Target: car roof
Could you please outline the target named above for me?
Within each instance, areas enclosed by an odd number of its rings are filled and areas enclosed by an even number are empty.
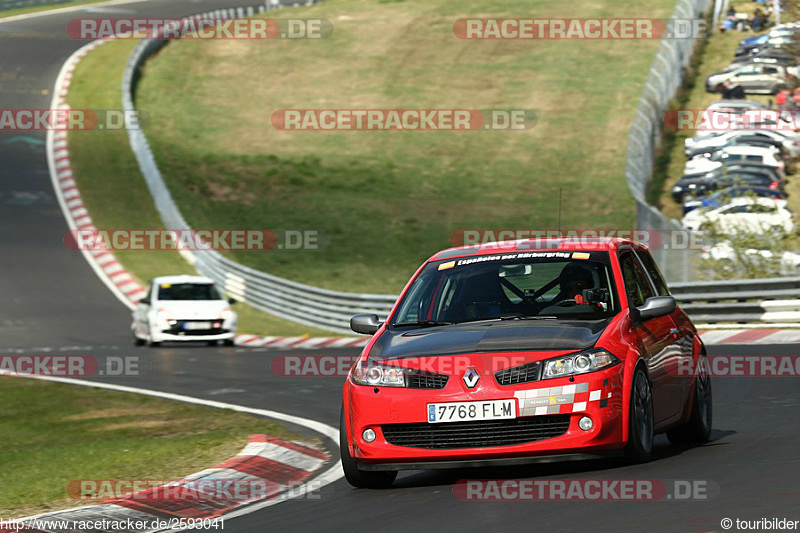
[[[772,154],[772,151],[767,148],[745,145],[735,145],[724,148],[724,151],[730,154],[759,155]]]
[[[786,200],[763,197],[736,197],[726,204],[718,209],[728,208],[732,206],[757,204],[771,206],[780,206],[786,204]]]
[[[159,284],[174,284],[183,283],[206,284],[214,284],[213,280],[209,278],[201,276],[185,275],[168,275],[154,278],[152,283]]]
[[[761,109],[766,108],[766,105],[752,100],[740,99],[721,99],[711,103],[706,109],[717,109],[721,107],[729,106],[742,107],[746,107],[756,109]]]
[[[647,250],[646,245],[626,238],[614,237],[585,237],[577,236],[571,239],[569,231],[566,238],[538,238],[493,242],[477,245],[469,245],[449,248],[440,251],[430,257],[427,261],[434,261],[469,256],[480,256],[532,251],[546,252],[567,251],[614,251],[626,245],[638,249]]]

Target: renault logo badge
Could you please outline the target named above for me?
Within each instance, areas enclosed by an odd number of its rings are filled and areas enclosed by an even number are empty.
[[[475,369],[471,367],[465,373],[463,377],[464,382],[468,388],[474,388],[477,384],[480,379],[480,375]]]

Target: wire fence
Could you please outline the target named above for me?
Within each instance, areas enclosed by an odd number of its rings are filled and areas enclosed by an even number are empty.
[[[629,132],[626,159],[626,177],[631,193],[637,204],[636,229],[661,231],[663,236],[682,231],[679,222],[665,216],[647,202],[647,193],[653,178],[656,154],[661,141],[665,113],[669,109],[670,101],[681,87],[697,41],[697,35],[686,38],[672,39],[666,38],[662,39],[646,80],[645,88]],[[692,250],[661,248],[652,252],[670,282],[691,281],[695,276],[692,266],[695,254]],[[702,19],[713,0],[680,0],[673,14],[672,19],[695,20]]]

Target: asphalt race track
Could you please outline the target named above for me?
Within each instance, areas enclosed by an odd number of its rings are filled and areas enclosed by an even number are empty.
[[[397,531],[424,530],[455,531],[491,530],[560,531],[721,531],[721,519],[800,518],[800,380],[787,378],[714,378],[714,441],[701,448],[680,449],[670,446],[662,436],[657,441],[656,458],[646,465],[626,466],[612,460],[555,464],[499,469],[403,472],[392,489],[383,491],[354,490],[343,479],[321,490],[319,498],[288,501],[224,523],[226,531],[336,531],[363,528]],[[111,382],[284,412],[338,426],[342,377],[281,378],[269,369],[272,358],[289,352],[236,348],[209,348],[202,346],[169,346],[159,349],[133,348],[129,332],[130,313],[97,278],[80,253],[68,250],[62,240],[67,228],[51,187],[44,150],[44,133],[0,132],[0,253],[5,263],[0,282],[0,354],[39,353],[140,356],[140,377],[98,378]],[[56,74],[67,57],[83,44],[66,36],[66,21],[89,13],[105,17],[145,16],[174,17],[217,8],[247,4],[241,0],[190,1],[173,0],[133,3],[0,24],[0,109],[48,108]],[[453,496],[453,482],[471,478],[706,480],[720,492],[706,501],[463,502]],[[797,354],[796,345],[710,347],[710,354]],[[323,353],[345,355],[354,351],[332,350]],[[334,456],[337,447],[327,442]]]

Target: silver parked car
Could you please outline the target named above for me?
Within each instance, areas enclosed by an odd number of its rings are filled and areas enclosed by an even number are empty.
[[[716,92],[719,85],[725,82],[738,83],[747,94],[775,94],[789,86],[789,75],[785,67],[776,64],[758,63],[750,63],[741,65],[734,65],[709,76],[706,81],[706,91],[711,92]]]

